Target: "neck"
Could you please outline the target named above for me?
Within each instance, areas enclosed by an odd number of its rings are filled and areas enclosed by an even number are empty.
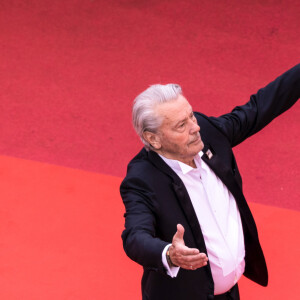
[[[196,164],[195,163],[194,158],[192,159],[185,159],[175,158],[169,155],[164,153],[163,151],[159,150],[154,150],[154,151],[163,156],[169,159],[176,160],[177,160],[183,163],[188,165],[193,168],[197,168]]]
[[[192,168],[196,168],[196,165],[194,159],[192,161],[184,162],[182,163],[184,163],[192,167]]]

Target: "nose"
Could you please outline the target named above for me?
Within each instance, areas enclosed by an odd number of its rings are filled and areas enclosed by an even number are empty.
[[[200,127],[197,122],[196,120],[192,122],[190,133],[193,134],[194,134],[200,131]]]

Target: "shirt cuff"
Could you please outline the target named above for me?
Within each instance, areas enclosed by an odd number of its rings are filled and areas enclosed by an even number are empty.
[[[179,271],[180,267],[173,267],[175,266],[170,267],[167,261],[166,254],[166,253],[168,249],[172,244],[168,244],[164,249],[162,253],[162,262],[165,268],[168,275],[173,278],[176,277]]]

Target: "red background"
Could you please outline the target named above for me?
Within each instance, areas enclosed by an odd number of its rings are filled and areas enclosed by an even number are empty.
[[[103,1],[97,0],[26,0],[2,0],[0,4],[0,118],[1,191],[0,220],[0,295],[2,299],[116,299],[140,299],[139,285],[140,269],[127,259],[121,248],[120,234],[123,227],[123,207],[118,192],[118,186],[126,171],[127,163],[142,146],[132,128],[130,112],[133,98],[150,84],[175,82],[180,84],[194,109],[210,115],[219,115],[248,100],[250,95],[292,66],[299,63],[300,35],[300,2],[293,0],[244,1],[122,0]],[[291,274],[299,267],[299,238],[294,229],[299,227],[299,103],[265,129],[236,148],[235,152],[243,176],[246,196],[253,206],[272,275],[269,288],[260,290],[261,299],[283,299],[279,289],[281,283],[293,298],[297,284],[284,278],[286,273]],[[242,291],[246,295],[257,294],[255,289],[247,280]],[[276,244],[286,241],[287,249],[281,253]]]

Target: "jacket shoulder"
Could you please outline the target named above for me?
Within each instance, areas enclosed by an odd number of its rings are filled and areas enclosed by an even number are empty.
[[[159,177],[163,176],[163,172],[158,168],[153,163],[149,157],[149,153],[144,147],[129,163],[127,167],[127,171],[126,175],[121,184],[121,188],[128,185],[132,185],[129,183],[139,183],[140,185],[155,186],[155,182]]]

